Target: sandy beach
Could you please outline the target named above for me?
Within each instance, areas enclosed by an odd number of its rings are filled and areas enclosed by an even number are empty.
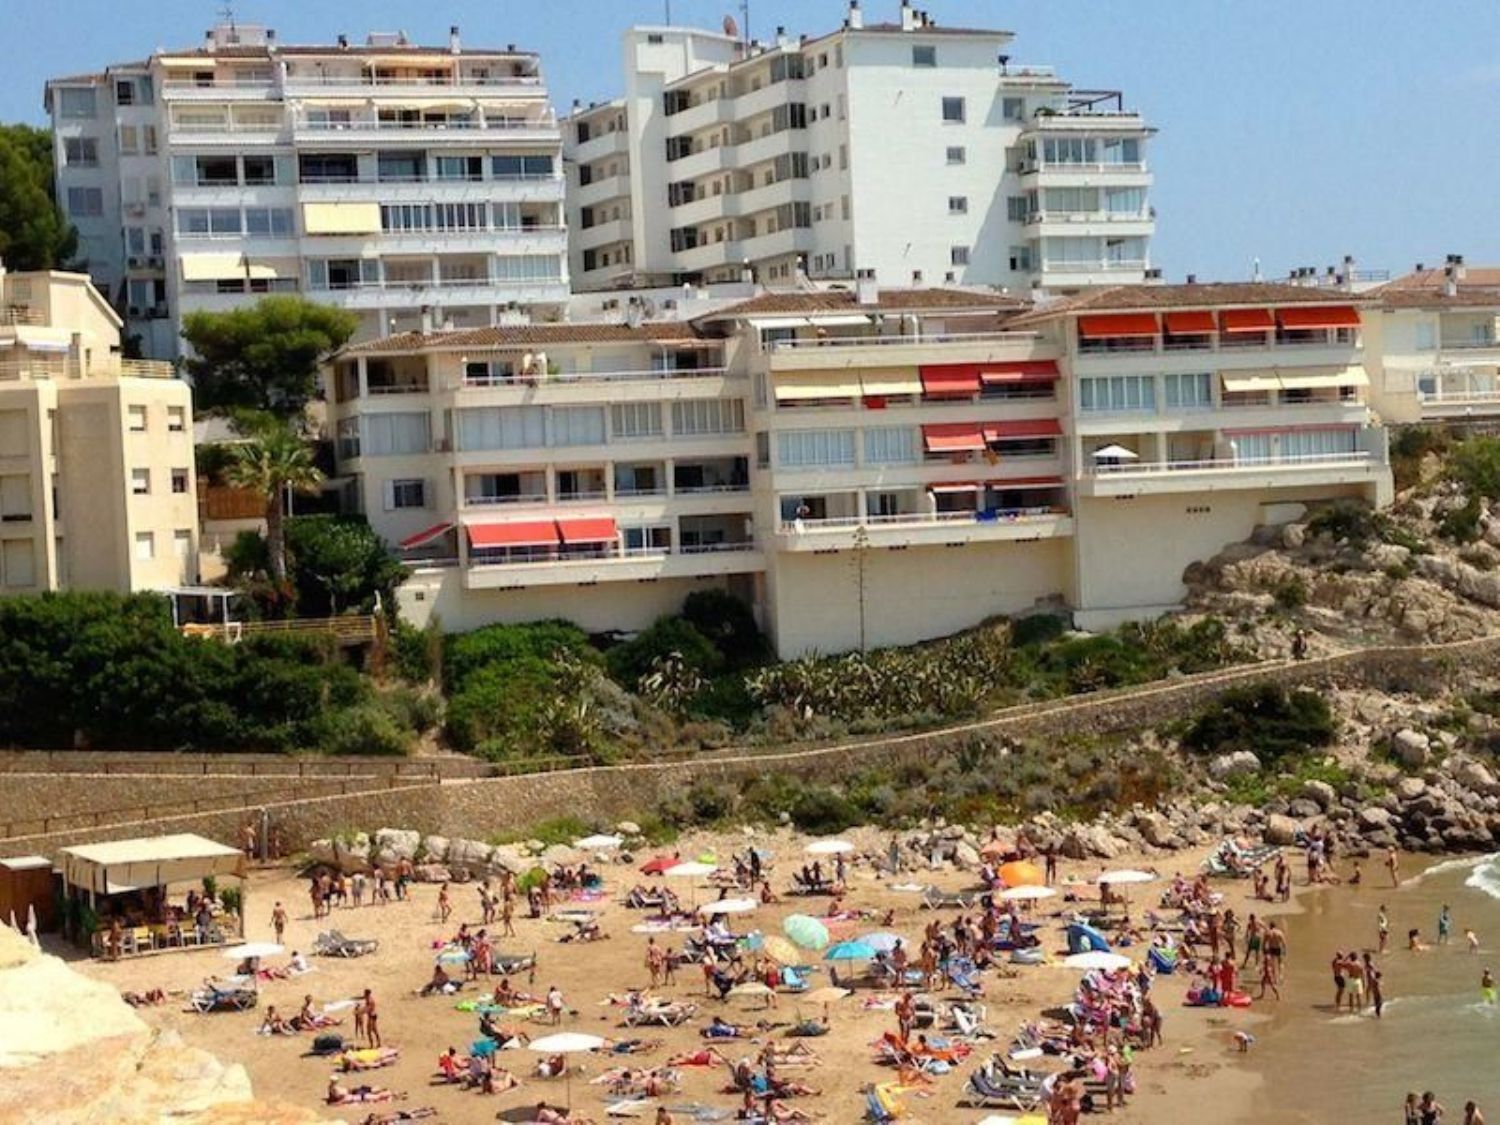
[[[409,1094],[403,1106],[433,1105],[443,1121],[480,1123],[545,1100],[554,1106],[565,1101],[564,1082],[533,1077],[536,1056],[526,1051],[502,1053],[501,1061],[523,1079],[520,1090],[487,1096],[434,1082],[436,1058],[452,1045],[463,1055],[477,1035],[477,1017],[455,1009],[456,997],[419,998],[414,993],[432,972],[434,946],[465,921],[477,928],[481,920],[476,884],[453,885],[454,915],[446,926],[437,922],[437,887],[416,885],[408,902],[335,909],[333,919],[313,919],[304,880],[287,870],[261,870],[249,882],[247,935],[253,940],[272,938],[271,913],[278,900],[288,909],[287,949],[308,952],[317,933],[334,925],[349,936],[380,938],[379,952],[356,960],[313,958],[316,971],[296,979],[265,982],[256,1012],[207,1015],[185,1012],[180,998],[141,1012],[150,1023],[179,1031],[189,1043],[246,1066],[258,1091],[309,1107],[320,1106],[332,1069],[328,1060],[308,1056],[311,1036],[265,1037],[256,1033],[268,1003],[290,1017],[309,993],[318,1005],[349,999],[370,987],[380,1002],[384,1042],[400,1047],[400,1062],[362,1078]],[[516,917],[517,937],[499,944],[507,952],[536,950],[540,963],[534,979],[514,982],[538,995],[557,985],[571,1009],[561,1027],[608,1037],[660,1039],[660,1047],[623,1063],[650,1066],[703,1045],[697,1031],[713,1014],[740,1023],[786,1024],[817,1011],[785,994],[770,1009],[755,998],[707,999],[698,968],[685,966],[676,985],[656,993],[697,1002],[700,1017],[684,1027],[632,1031],[621,1026],[621,1009],[604,1005],[606,994],[647,987],[646,937],[630,932],[643,915],[617,901],[629,886],[646,881],[631,865],[605,865],[608,895],[597,905],[608,940],[579,945],[558,943],[566,924]],[[1154,994],[1165,1017],[1165,1045],[1136,1055],[1136,1095],[1111,1118],[1121,1122],[1193,1121],[1227,1124],[1241,1119],[1261,1079],[1233,1044],[1233,1031],[1254,1026],[1263,1018],[1257,1011],[1185,1008],[1181,1002],[1189,982],[1179,975],[1159,978]],[[977,1122],[986,1111],[958,1107],[968,1073],[1038,1011],[1071,1000],[1079,973],[1049,964],[986,974],[982,1001],[997,1039],[979,1044],[971,1057],[920,1094],[905,1095],[905,1121]],[[839,1123],[860,1120],[864,1111],[863,1087],[893,1078],[892,1070],[874,1064],[871,1043],[896,1026],[892,1011],[865,1003],[894,994],[862,989],[832,1008],[832,1034],[810,1041],[819,1061],[803,1078],[822,1095],[795,1099],[796,1106]],[[233,968],[218,951],[193,951],[118,962],[79,962],[80,969],[125,991],[159,988],[179,994]],[[893,924],[859,928],[891,930],[917,943],[933,913],[921,908],[919,895],[893,890],[865,864],[852,867],[847,906],[894,913]],[[733,1108],[738,1099],[722,1092],[728,1074],[720,1069],[684,1069],[682,1091],[662,1099],[668,1106],[694,1103]],[[601,1121],[610,1098],[589,1080],[621,1060],[582,1055],[571,1088],[575,1111]],[[827,898],[789,898],[737,919],[739,930],[777,931],[788,913],[822,913]],[[783,858],[772,885],[783,892],[807,840],[781,832],[754,841]],[[1197,870],[1202,850],[1167,857],[1122,856],[1108,865],[1153,867],[1163,875]],[[740,839],[697,836],[676,845],[685,856],[713,848],[722,856]],[[1099,862],[1060,862],[1059,884],[1091,880],[1103,869]],[[972,888],[975,877],[949,868],[916,876],[947,889]],[[768,1026],[751,1041],[729,1042],[724,1049],[733,1058],[754,1054],[768,1034],[780,1040],[784,1027]],[[1248,882],[1221,880],[1214,885],[1243,919]],[[1047,926],[1042,945],[1056,957],[1065,951],[1060,925]],[[1159,884],[1134,888],[1138,910],[1154,904],[1163,887]],[[362,1121],[369,1107],[349,1107],[330,1116]],[[881,847],[875,832],[848,836],[873,851]],[[692,891],[701,903],[716,893],[702,885]],[[1042,908],[1034,917],[1050,922],[1054,911]]]

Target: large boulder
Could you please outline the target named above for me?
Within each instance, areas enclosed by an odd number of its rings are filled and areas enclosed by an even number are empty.
[[[337,867],[339,863],[335,843],[330,839],[318,839],[310,842],[307,847],[307,857],[312,864],[333,867]]]
[[[446,861],[450,840],[446,837],[435,835],[428,835],[423,838],[421,846],[421,857],[424,862],[431,864],[440,864]]]
[[[1453,779],[1466,789],[1484,796],[1492,795],[1500,791],[1493,773],[1481,762],[1468,758],[1462,758],[1453,764],[1452,773]]]
[[[1313,802],[1323,811],[1327,811],[1337,804],[1338,796],[1333,786],[1321,780],[1311,779],[1303,784],[1302,794],[1304,798]]]
[[[632,821],[620,821],[615,827],[615,832],[619,835],[628,839],[641,836],[642,832],[640,825]]]
[[[1409,729],[1402,729],[1392,737],[1392,751],[1397,760],[1407,769],[1417,769],[1426,764],[1430,751],[1430,740],[1425,734]]]
[[[394,864],[402,860],[414,861],[421,843],[421,834],[415,831],[383,828],[374,833],[375,861],[384,864]]]
[[[363,832],[358,832],[349,837],[335,840],[339,866],[346,873],[370,871],[372,846],[370,836]]]
[[[1400,778],[1395,784],[1394,795],[1398,801],[1404,804],[1414,801],[1422,796],[1427,788],[1426,782],[1420,777],[1413,776]]]
[[[1393,819],[1391,813],[1379,806],[1373,805],[1362,808],[1357,815],[1357,819],[1362,832],[1382,831],[1390,828]]]
[[[1126,850],[1126,845],[1101,826],[1093,824],[1071,826],[1064,835],[1061,846],[1063,855],[1075,859],[1097,858],[1114,859]]]
[[[1167,817],[1158,812],[1150,811],[1138,811],[1134,817],[1134,826],[1146,843],[1154,847],[1166,848],[1175,846],[1178,842],[1176,833],[1171,822]]]
[[[1292,817],[1273,813],[1267,819],[1263,834],[1266,843],[1283,846],[1295,845],[1302,824]]]
[[[1261,764],[1255,754],[1249,751],[1237,751],[1232,753],[1217,756],[1210,761],[1208,768],[1210,776],[1215,780],[1226,781],[1236,777],[1253,775],[1260,772]]]
[[[969,871],[978,869],[982,862],[980,852],[970,843],[964,840],[960,840],[954,844],[952,858],[954,865],[961,870]]]
[[[490,856],[490,866],[494,869],[504,869],[518,875],[529,869],[535,864],[528,856],[524,855],[513,845],[499,845],[492,849]]]
[[[472,872],[484,870],[490,865],[493,848],[479,840],[456,838],[449,841],[446,858],[447,865],[453,868],[463,868]]]

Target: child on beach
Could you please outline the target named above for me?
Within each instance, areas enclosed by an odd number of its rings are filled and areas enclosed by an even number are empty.
[[[1465,938],[1469,954],[1477,954],[1479,951],[1479,940],[1473,929],[1465,929]]]

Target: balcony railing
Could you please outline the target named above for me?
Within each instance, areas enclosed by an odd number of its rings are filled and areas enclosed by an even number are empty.
[[[1042,260],[1038,272],[1069,273],[1122,271],[1139,271],[1149,268],[1149,261],[1144,259],[1116,259],[1112,260],[1068,261]]]
[[[984,333],[939,333],[903,335],[831,336],[814,339],[793,339],[772,341],[770,347],[772,351],[860,346],[927,346],[939,344],[1025,343],[1039,339],[1037,332],[988,332]],[[870,309],[872,315],[878,310]]]
[[[1493,404],[1500,403],[1500,390],[1450,390],[1440,389],[1426,390],[1418,388],[1418,400],[1422,405],[1462,404]]]
[[[669,546],[651,546],[629,547],[616,543],[593,547],[516,549],[504,554],[477,553],[469,557],[470,568],[545,564],[592,563],[649,558],[662,558],[674,555],[711,555],[755,551],[758,547],[754,540]]]
[[[748,492],[750,487],[748,481],[739,483],[694,485],[675,485],[673,489],[673,495],[693,495],[734,494]]]
[[[408,175],[310,174],[304,173],[299,176],[299,185],[361,185],[422,184],[438,186],[457,186],[475,183],[497,183],[552,182],[562,184],[562,177],[555,174],[543,174],[491,175],[487,178],[461,178],[432,175]]]
[[[466,496],[464,502],[466,506],[494,506],[528,504],[544,504],[550,501],[545,493],[539,494],[525,494],[498,496]]]
[[[335,120],[304,120],[296,122],[296,129],[310,132],[329,133],[371,131],[379,132],[450,131],[519,131],[557,128],[553,118],[499,118],[488,119],[406,120],[373,120],[369,119]]]
[[[1246,458],[1215,460],[1190,460],[1159,462],[1127,462],[1116,465],[1094,465],[1085,470],[1084,475],[1099,477],[1122,477],[1136,475],[1160,475],[1178,472],[1228,472],[1273,470],[1277,469],[1368,465],[1376,463],[1375,457],[1369,452],[1358,451],[1349,453],[1289,455],[1261,458]]]
[[[1153,209],[1148,209],[1137,212],[1097,211],[1070,212],[1058,211],[1037,211],[1027,214],[1026,225],[1037,225],[1047,223],[1079,223],[1138,222],[1151,221],[1156,217]]]
[[[374,75],[344,76],[289,74],[286,80],[286,86],[314,86],[335,88],[434,87],[446,88],[475,86],[484,87],[512,87],[535,88],[542,85],[542,79],[537,76],[460,75],[454,76],[382,76]]]
[[[1500,342],[1492,337],[1476,338],[1468,337],[1454,340],[1444,339],[1440,340],[1440,350],[1473,350],[1500,349]]]
[[[1098,162],[1090,163],[1046,163],[1038,161],[1033,161],[1022,164],[1018,171],[1022,175],[1042,173],[1084,173],[1091,174],[1117,172],[1122,173],[1145,173],[1149,167],[1144,161],[1107,163]]]
[[[44,326],[47,321],[46,315],[41,310],[19,305],[13,306],[0,307],[0,326]]]
[[[637,382],[692,378],[725,377],[732,373],[725,367],[679,369],[642,369],[596,372],[563,372],[534,376],[494,374],[481,376],[465,376],[461,386],[468,388],[486,388],[512,386],[541,386],[604,382]]]
[[[1110,356],[1163,353],[1235,351],[1251,349],[1271,349],[1286,351],[1338,348],[1359,349],[1362,339],[1355,333],[1344,339],[1332,334],[1321,339],[1303,340],[1280,339],[1268,331],[1261,332],[1203,335],[1172,339],[1159,337],[1098,341],[1080,340],[1078,349],[1081,356]],[[1329,330],[1333,332],[1353,330]]]
[[[369,384],[368,393],[373,396],[399,395],[410,394],[425,394],[429,392],[429,386],[426,380],[415,382],[406,382],[387,384]]]
[[[1033,506],[1022,508],[903,513],[880,515],[783,520],[780,526],[781,532],[791,534],[815,533],[826,530],[845,530],[858,527],[930,526],[936,524],[977,523],[1010,523],[1048,520],[1068,515],[1068,510],[1049,506]]]

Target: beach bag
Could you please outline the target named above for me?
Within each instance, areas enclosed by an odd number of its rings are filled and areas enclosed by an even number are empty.
[[[339,1053],[344,1050],[345,1044],[342,1036],[336,1033],[326,1033],[318,1035],[314,1040],[311,1049],[313,1054],[326,1055]]]

